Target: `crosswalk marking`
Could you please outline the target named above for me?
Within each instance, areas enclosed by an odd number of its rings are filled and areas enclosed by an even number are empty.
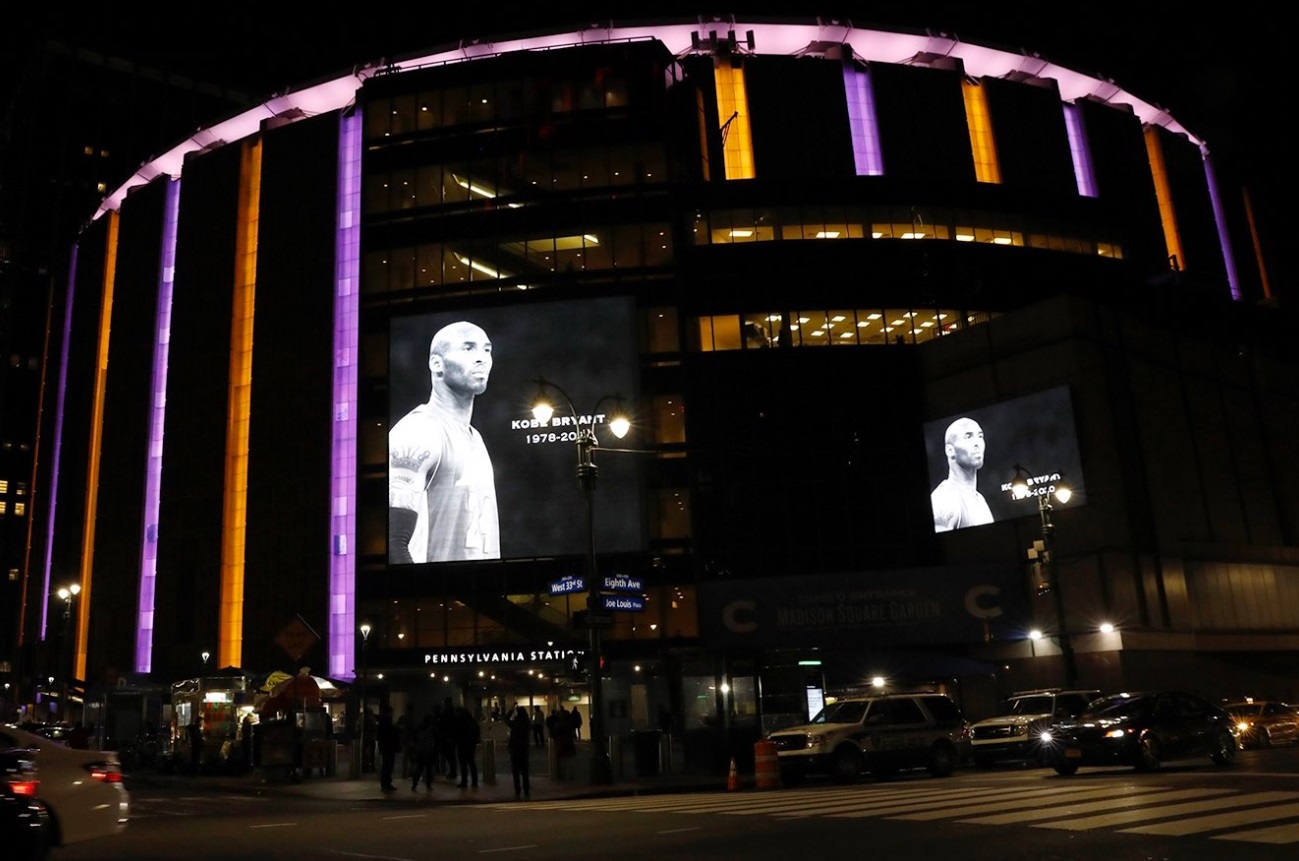
[[[990,783],[978,785],[893,784],[829,789],[794,789],[755,793],[693,793],[681,795],[540,802],[525,806],[503,803],[485,806],[504,811],[543,810],[767,816],[775,819],[818,818],[862,819],[870,818],[920,822],[942,820],[994,826],[1016,825],[1074,831],[1110,829],[1118,833],[1175,836],[1205,834],[1216,840],[1278,845],[1299,843],[1299,791],[1242,792],[1224,786],[1177,789],[1167,786],[1150,786],[1128,781],[1104,784],[1052,781],[1035,785]]]
[[[1087,830],[1099,828],[1108,828],[1139,822],[1157,817],[1168,818],[1198,814],[1208,811],[1288,800],[1299,798],[1299,793],[1282,791],[1243,794],[1216,798],[1209,800],[1162,806],[1156,809],[1138,809],[1046,823],[1039,823],[1036,827],[1066,830]]]

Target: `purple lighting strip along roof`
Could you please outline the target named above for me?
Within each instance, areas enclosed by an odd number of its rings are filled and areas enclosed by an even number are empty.
[[[1080,195],[1093,198],[1097,196],[1096,181],[1085,129],[1080,108],[1074,104],[1064,104],[1063,108],[1070,148],[1073,161],[1077,186]]]
[[[857,175],[884,175],[884,170],[882,155],[879,144],[878,127],[870,78],[867,72],[847,63],[844,67],[844,84],[853,144],[856,171]]]
[[[166,190],[155,329],[154,359],[152,377],[149,446],[146,468],[146,478],[135,652],[135,672],[151,673],[154,620],[160,484],[163,457],[171,310],[174,281],[180,180],[171,180]]]
[[[354,677],[355,603],[355,555],[356,415],[359,299],[358,295],[360,226],[361,112],[357,109],[343,112],[340,123],[337,209],[334,329],[334,370],[331,492],[329,618],[329,676],[344,680]]]
[[[71,254],[67,286],[55,414],[55,423],[50,488],[51,488],[45,540],[44,579],[41,607],[40,638],[45,639],[47,630],[52,561],[52,551],[59,487],[59,475],[63,422],[65,407],[67,369],[73,305],[78,264],[79,245],[74,245]]]
[[[1233,299],[1239,301],[1242,297],[1235,262],[1223,212],[1217,180],[1206,148],[1201,147],[1205,173],[1221,249],[1224,259],[1229,286]]]

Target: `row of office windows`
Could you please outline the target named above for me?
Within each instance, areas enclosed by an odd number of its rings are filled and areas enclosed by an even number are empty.
[[[731,209],[696,214],[691,232],[695,245],[801,240],[872,239],[938,239],[1034,248],[1123,259],[1123,247],[1118,243],[1085,236],[1084,229],[1059,223],[1037,223],[1018,215],[962,210],[881,206],[877,207],[800,207]]]
[[[960,312],[954,309],[878,308],[819,309],[705,316],[699,318],[689,334],[698,339],[690,343],[690,349],[703,352],[787,347],[909,345],[935,339],[952,332],[988,321],[993,316],[985,312]]]
[[[371,99],[365,107],[365,137],[369,142],[434,132],[459,126],[493,126],[499,124],[513,124],[540,117],[556,117],[580,112],[625,107],[629,101],[627,80],[613,68],[590,68],[589,75],[579,78],[549,78],[539,75],[492,81],[483,81],[424,89],[418,92]]]
[[[368,216],[430,207],[451,206],[460,209],[473,205],[474,209],[527,206],[550,194],[609,188],[612,194],[627,186],[663,183],[666,179],[666,158],[663,146],[655,141],[602,146],[553,149],[526,149],[493,157],[368,173],[364,183],[364,209]]]
[[[441,286],[456,287],[467,283],[516,279],[518,288],[527,289],[529,277],[548,276],[553,273],[669,266],[673,259],[672,237],[667,223],[641,223],[575,231],[567,235],[533,234],[493,240],[463,240],[390,249],[364,255],[362,280],[368,293],[395,291]]]

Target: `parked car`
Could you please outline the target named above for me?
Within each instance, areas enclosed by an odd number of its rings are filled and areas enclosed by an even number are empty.
[[[842,781],[853,780],[865,771],[880,779],[906,768],[925,768],[935,777],[948,777],[969,751],[969,726],[955,702],[941,693],[902,693],[839,699],[822,709],[809,724],[781,729],[767,736],[776,746],[778,768],[785,785],[794,785],[811,773],[827,774]]]
[[[25,750],[0,750],[0,845],[6,847],[5,857],[20,861],[42,861],[47,857],[50,844],[50,819],[47,811],[38,798],[39,785],[33,760]]]
[[[117,834],[124,830],[129,819],[129,794],[122,781],[122,773],[116,753],[108,751],[73,749],[60,742],[12,725],[0,726],[0,749],[11,748],[25,750],[33,754],[40,785],[40,799],[48,810],[51,822],[51,840],[57,847],[95,838]]]
[[[989,768],[999,761],[1025,761],[1037,763],[1041,761],[1040,734],[1054,722],[1070,719],[1082,712],[1089,703],[1100,696],[1102,692],[1093,689],[1065,690],[1054,688],[1014,693],[1003,702],[996,715],[971,724],[972,759],[976,767]]]
[[[1061,775],[1072,775],[1082,766],[1131,766],[1139,770],[1154,770],[1167,760],[1207,756],[1216,764],[1226,766],[1234,761],[1238,748],[1238,738],[1235,723],[1227,711],[1197,696],[1179,691],[1148,691],[1116,694],[1095,700],[1073,720],[1056,723],[1042,735],[1044,760]]]
[[[1299,707],[1278,701],[1248,699],[1240,702],[1230,703],[1224,706],[1235,720],[1242,748],[1264,748],[1276,743],[1294,743],[1299,740]]]

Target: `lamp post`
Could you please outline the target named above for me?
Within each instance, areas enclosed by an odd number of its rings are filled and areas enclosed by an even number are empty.
[[[580,423],[580,415],[566,391],[561,387],[542,378],[537,378],[538,392],[532,411],[535,418],[544,424],[549,422],[556,409],[547,394],[548,389],[554,389],[567,404],[571,416],[579,422],[576,438],[577,454],[577,476],[584,498],[587,539],[587,624],[589,635],[589,728],[591,755],[589,779],[592,785],[606,785],[612,783],[612,770],[605,737],[602,685],[602,658],[600,625],[595,616],[602,611],[596,556],[593,495],[599,470],[593,460],[593,451],[598,445],[593,418],[584,424]],[[595,405],[593,414],[598,414],[604,401],[613,400],[616,405],[609,426],[617,438],[624,438],[631,425],[623,410],[621,396],[603,396]]]
[[[204,650],[201,654],[203,670],[204,673],[206,673],[207,665],[210,658],[211,654],[208,650]]]
[[[60,674],[63,679],[60,706],[62,720],[67,720],[70,715],[70,702],[69,695],[72,670],[68,666],[68,651],[70,637],[71,609],[73,600],[81,591],[81,585],[75,582],[67,586],[60,587],[56,593],[64,602],[62,641],[60,648]]]
[[[1050,591],[1053,595],[1058,626],[1059,642],[1066,687],[1073,687],[1077,678],[1076,663],[1066,619],[1065,604],[1060,583],[1056,574],[1053,552],[1054,525],[1052,520],[1053,506],[1051,500],[1052,494],[1064,505],[1072,496],[1072,490],[1063,484],[1052,485],[1037,491],[1029,490],[1029,472],[1021,466],[1015,465],[1016,475],[1012,483],[1012,493],[1016,499],[1022,499],[1032,494],[1036,496],[1042,537],[1039,557],[1044,573],[1044,585],[1038,588]]]
[[[360,765],[359,772],[364,772],[366,748],[366,727],[368,715],[366,705],[367,694],[366,689],[368,676],[367,667],[367,657],[368,637],[372,629],[369,623],[362,623],[359,628],[362,637],[361,652],[361,680],[359,696],[359,714],[360,726],[359,731]]]

